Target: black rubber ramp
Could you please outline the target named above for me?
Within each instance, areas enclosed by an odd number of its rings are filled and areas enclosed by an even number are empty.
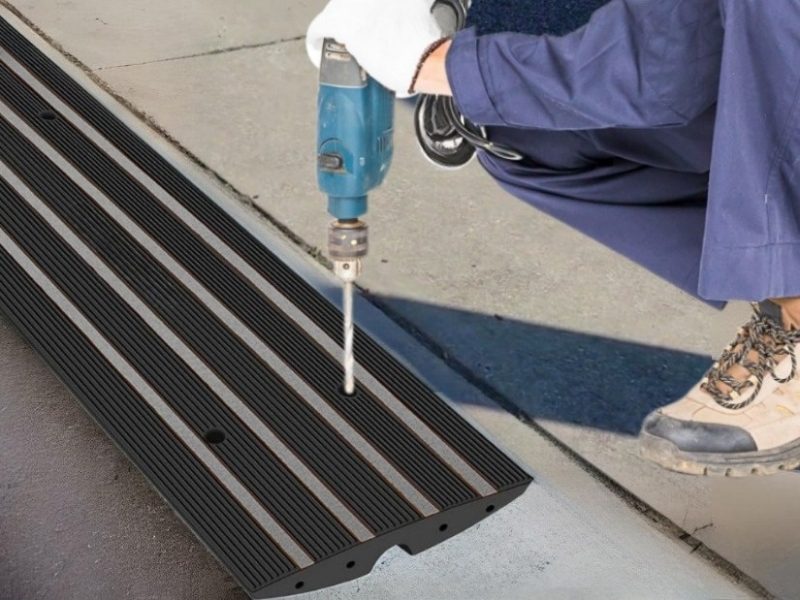
[[[340,394],[341,313],[180,172],[4,20],[0,21],[0,307],[39,351],[95,419],[252,597],[280,596],[324,587],[367,574],[384,551],[396,544],[415,554],[461,532],[520,495],[532,478],[365,333],[356,333],[357,394],[349,398]]]

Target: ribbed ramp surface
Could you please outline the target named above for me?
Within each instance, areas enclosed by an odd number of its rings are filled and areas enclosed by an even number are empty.
[[[195,533],[253,597],[281,596],[325,587],[368,573],[383,551],[397,544],[416,554],[469,527],[523,493],[531,478],[365,333],[356,332],[358,393],[351,399],[340,394],[341,315],[336,308],[220,207],[4,20],[0,21],[0,308],[28,338],[98,422]]]

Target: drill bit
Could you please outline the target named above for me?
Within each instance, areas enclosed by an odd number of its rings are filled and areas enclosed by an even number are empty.
[[[344,393],[349,396],[353,395],[355,391],[354,368],[355,363],[353,349],[354,328],[353,317],[353,305],[354,283],[346,281],[343,284],[343,304],[344,326],[343,360],[344,374]]]
[[[362,269],[361,259],[367,255],[368,247],[368,228],[366,224],[356,219],[334,221],[329,227],[329,253],[333,261],[334,272],[343,284],[343,315],[344,319],[343,342],[343,353],[342,357],[344,373],[343,393],[351,397],[355,392],[355,381],[354,370],[355,366],[354,349],[354,322],[353,313],[355,281],[360,276]]]

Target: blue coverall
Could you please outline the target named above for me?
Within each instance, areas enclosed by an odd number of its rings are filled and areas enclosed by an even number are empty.
[[[508,191],[625,255],[688,292],[710,301],[751,300],[800,295],[800,0],[613,0],[595,13],[587,25],[562,37],[501,33],[478,36],[473,28],[456,34],[446,65],[457,106],[470,121],[486,126],[491,139],[515,147],[527,156],[520,164],[481,153],[480,162]]]

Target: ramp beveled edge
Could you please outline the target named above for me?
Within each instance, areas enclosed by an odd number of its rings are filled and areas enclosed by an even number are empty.
[[[527,484],[443,512],[356,546],[349,550],[321,561],[305,569],[287,576],[251,593],[253,599],[266,599],[308,592],[340,584],[369,574],[380,557],[388,550],[396,546],[401,548],[411,555],[417,555],[463,532],[506,506],[524,493],[527,488]]]
[[[358,397],[344,400],[338,392],[341,315],[337,308],[117,116],[0,16],[0,257],[0,307],[32,343],[89,412],[197,536],[251,596],[267,598],[323,588],[368,574],[384,551],[398,545],[414,555],[459,533],[520,496],[533,479],[377,342],[359,329],[356,340]],[[217,425],[225,435],[220,443],[209,440]]]

